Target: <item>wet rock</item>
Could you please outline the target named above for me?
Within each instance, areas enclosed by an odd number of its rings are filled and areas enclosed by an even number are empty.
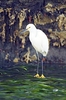
[[[22,27],[22,24],[26,17],[26,13],[24,8],[23,11],[22,9],[18,15],[19,21],[19,29],[23,28]]]
[[[30,48],[28,46],[28,49],[26,50],[28,50],[26,54],[23,56],[23,60],[27,63],[31,61],[30,56]]]
[[[53,43],[53,46],[60,46],[58,47],[66,45],[66,31],[59,31],[55,30],[57,31],[54,31],[50,30],[52,31],[48,30],[50,33],[49,37],[53,40],[55,40],[55,43]],[[57,40],[58,40],[58,41],[57,42]]]
[[[18,63],[20,59],[18,58],[14,58],[13,61],[14,63]]]
[[[0,57],[2,61],[8,60],[9,61],[13,61],[15,63],[23,62],[23,61],[27,63],[32,62],[36,60],[37,60],[37,58],[35,54],[34,49],[30,50],[27,50],[28,47],[32,47],[29,41],[28,34],[27,32],[21,35],[20,36],[20,31],[22,31],[28,23],[33,23],[37,26],[35,27],[42,29],[47,35],[49,39],[50,43],[50,49],[47,58],[50,60],[54,61],[55,59],[56,58],[59,63],[60,59],[64,62],[66,61],[65,53],[66,43],[66,11],[66,5],[64,4],[57,4],[57,2],[56,0],[56,4],[52,3],[51,4],[46,2],[46,5],[44,1],[44,0],[35,0],[35,2],[32,0],[6,0],[3,2],[4,1],[0,1],[0,6],[1,4],[0,11],[0,42],[1,40],[0,45],[1,43],[0,49],[3,49],[4,52],[0,51],[1,55]],[[18,54],[15,54],[15,52],[18,52]],[[29,17],[28,15],[27,13],[29,13]],[[61,54],[61,55],[59,54],[60,52]],[[62,48],[63,46],[63,50]],[[64,54],[64,58],[63,56]],[[44,5],[43,3],[44,2]]]
[[[35,25],[39,24],[40,25],[44,25],[48,23],[51,23],[55,21],[55,18],[51,18],[51,17],[45,14],[43,14],[39,11],[36,16],[36,13],[34,16],[34,23]]]
[[[66,30],[66,16],[64,14],[60,14],[56,19],[56,20],[58,24],[59,29],[62,31],[62,30]]]

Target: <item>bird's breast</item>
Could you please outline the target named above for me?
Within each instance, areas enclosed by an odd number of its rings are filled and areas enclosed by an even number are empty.
[[[36,36],[29,36],[30,41],[35,50],[41,53],[42,52],[41,45],[41,44],[39,40]]]
[[[48,43],[48,37],[47,39],[46,35],[38,33],[39,34],[30,34],[29,37],[31,43],[35,50],[41,53],[41,54],[46,55],[48,53],[49,44]],[[45,54],[45,53],[46,53],[46,54]]]
[[[32,35],[29,35],[29,39],[32,45],[36,50],[38,43],[36,36]]]

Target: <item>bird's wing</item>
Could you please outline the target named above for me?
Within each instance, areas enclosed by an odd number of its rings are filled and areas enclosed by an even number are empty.
[[[48,52],[49,46],[48,39],[45,33],[42,31],[38,29],[37,30],[37,35],[36,39],[37,43],[37,48],[39,46],[38,50],[40,50],[38,51],[44,55],[46,55]]]

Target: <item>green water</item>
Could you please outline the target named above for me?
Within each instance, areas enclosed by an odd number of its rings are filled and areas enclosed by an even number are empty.
[[[45,79],[35,78],[33,77],[36,71],[35,70],[35,66],[34,69],[32,65],[32,69],[29,65],[28,67],[22,66],[16,66],[12,68],[8,68],[8,69],[6,68],[0,69],[0,100],[66,100],[66,81],[63,75],[62,79],[61,77],[62,75],[59,77],[55,76],[57,77],[54,76],[58,73],[55,74],[53,73],[51,75],[50,68],[48,72],[48,68],[47,68],[45,73],[46,77]],[[53,72],[54,70],[54,69],[51,68]],[[61,74],[63,73],[59,73]]]

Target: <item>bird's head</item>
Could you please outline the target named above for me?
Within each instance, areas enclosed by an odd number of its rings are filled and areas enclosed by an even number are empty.
[[[21,33],[21,34],[27,31],[30,31],[28,32],[33,31],[36,29],[36,28],[34,24],[29,24],[26,26],[26,30],[25,28]]]
[[[26,26],[26,30],[30,32],[30,31],[35,29],[36,28],[34,24],[29,24]]]

